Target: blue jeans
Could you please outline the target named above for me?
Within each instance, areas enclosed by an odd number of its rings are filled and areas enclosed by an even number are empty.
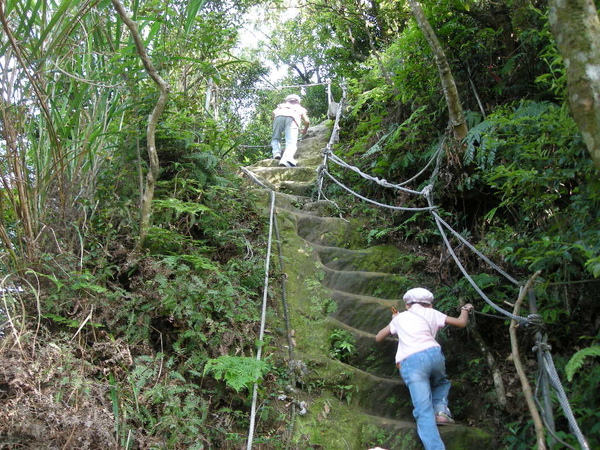
[[[299,131],[298,126],[292,117],[284,116],[278,116],[274,119],[273,126],[273,131],[271,144],[273,157],[280,155],[281,157],[281,163],[290,162],[294,164],[297,162],[294,158],[297,148],[297,143]],[[281,147],[282,134],[285,134],[285,150],[282,156]]]
[[[433,347],[409,356],[401,362],[400,374],[409,390],[414,408],[413,415],[417,424],[417,432],[426,450],[443,450],[445,447],[438,430],[435,419],[435,412],[449,413],[448,406],[448,395],[451,385],[446,376],[445,360],[440,347]]]

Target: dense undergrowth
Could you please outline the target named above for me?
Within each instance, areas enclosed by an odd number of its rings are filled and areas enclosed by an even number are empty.
[[[133,228],[127,217],[127,202],[106,204],[93,211],[79,258],[65,253],[44,255],[39,266],[28,270],[22,277],[5,277],[3,287],[22,286],[25,290],[5,293],[1,316],[12,324],[2,339],[2,378],[4,411],[0,424],[4,445],[28,445],[35,449],[55,446],[75,448],[204,448],[231,441],[233,448],[244,439],[249,386],[267,374],[269,365],[258,366],[252,376],[245,371],[242,385],[217,381],[228,376],[204,376],[208,361],[212,361],[212,371],[217,375],[227,361],[218,357],[229,356],[240,369],[254,365],[264,268],[265,248],[263,222],[256,213],[252,197],[236,184],[235,176],[224,167],[187,164],[186,169],[205,171],[214,181],[201,184],[198,176],[161,181],[155,224],[149,235],[146,254],[133,254]],[[216,182],[215,175],[226,175]]]

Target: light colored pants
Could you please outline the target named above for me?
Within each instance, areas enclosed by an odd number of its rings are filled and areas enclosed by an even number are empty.
[[[273,122],[273,131],[271,144],[273,157],[280,155],[281,157],[281,165],[289,162],[295,165],[297,162],[294,158],[297,148],[297,142],[299,130],[298,126],[292,117],[286,116],[276,116]],[[285,150],[282,155],[281,146],[282,135],[285,135]]]
[[[448,405],[448,395],[451,384],[446,375],[445,360],[440,347],[433,347],[414,354],[404,359],[401,363],[400,373],[409,390],[414,408],[413,415],[417,424],[417,432],[426,450],[444,450],[445,446],[438,431],[435,419],[435,412],[443,412],[449,414]]]

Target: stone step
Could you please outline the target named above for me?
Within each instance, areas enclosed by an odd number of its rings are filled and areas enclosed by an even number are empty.
[[[397,420],[375,415],[369,416],[369,422],[378,428],[387,430],[385,438],[376,444],[382,448],[389,449],[420,449],[422,446],[416,432],[416,422],[409,420]],[[441,427],[437,427],[448,450],[471,449],[478,449],[495,448],[498,444],[492,436],[475,428],[459,424],[455,424]]]
[[[313,168],[299,167],[290,168],[286,167],[282,167],[278,166],[251,166],[247,168],[249,170],[274,184],[283,181],[310,181],[314,182],[316,178],[316,172]]]
[[[332,269],[337,270],[372,271],[375,267],[379,272],[393,273],[405,271],[406,267],[406,257],[395,247],[391,245],[382,245],[356,250],[347,249],[336,247],[330,247],[313,244],[316,250],[322,263],[326,266]]]
[[[322,156],[318,155],[302,155],[301,152],[297,152],[296,157],[298,162],[297,166],[301,168],[308,168],[313,170],[316,172],[317,169],[321,164],[323,160]],[[279,166],[280,160],[269,158],[255,162],[250,166],[245,166],[250,169],[257,168],[280,167],[284,169],[287,168]]]
[[[324,266],[325,276],[322,284],[332,290],[360,295],[391,299],[398,298],[401,294],[411,287],[413,282],[405,276],[398,274],[394,274],[379,272],[345,271],[341,271],[333,270]]]
[[[312,244],[316,244],[324,246],[347,247],[351,247],[352,237],[352,229],[350,224],[346,221],[340,218],[332,217],[321,217],[305,214],[301,214],[297,216],[297,224],[298,234],[304,239]]]
[[[391,306],[401,310],[402,302],[397,300],[385,299],[333,290],[331,294],[337,305],[337,310],[331,315],[336,319],[364,332],[375,334],[382,328],[388,324],[391,319]]]
[[[315,181],[296,182],[298,181],[282,181],[278,187],[278,191],[292,195],[300,196],[304,196],[306,197],[311,196],[315,188]]]
[[[361,411],[367,414],[371,414],[389,418],[400,419],[408,419],[412,418],[412,406],[410,400],[410,395],[406,386],[399,375],[394,365],[393,362],[389,364],[391,368],[390,376],[384,377],[362,370],[354,364],[348,364],[337,362],[340,366],[339,371],[352,373],[347,382],[355,387],[352,397],[353,403],[360,406]],[[328,324],[332,329],[344,327],[333,319]]]
[[[375,334],[367,333],[338,320],[334,317],[330,317],[330,325],[332,329],[341,329],[349,332],[354,336],[356,353],[349,361],[351,365],[363,371],[378,377],[389,378],[394,378],[398,377],[398,372],[395,366],[395,355],[397,347],[397,339],[389,338],[379,343],[375,342]]]

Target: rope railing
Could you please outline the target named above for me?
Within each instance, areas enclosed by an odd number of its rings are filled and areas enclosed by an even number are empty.
[[[521,284],[479,251],[460,234],[451,227],[436,211],[438,207],[433,203],[432,196],[434,179],[439,169],[443,147],[441,144],[427,164],[430,165],[433,160],[437,161],[433,176],[428,185],[420,191],[405,188],[398,184],[389,183],[385,180],[368,175],[356,167],[346,163],[334,154],[330,148],[324,150],[327,158],[319,168],[319,183],[322,188],[322,179],[326,176],[337,185],[357,198],[380,207],[394,210],[415,212],[428,211],[432,214],[434,220],[447,249],[459,269],[481,298],[492,308],[510,318],[522,324],[527,324],[530,318],[518,317],[495,304],[483,291],[468,273],[453,249],[443,228],[446,228],[458,239],[462,242],[480,258],[515,285]],[[425,197],[428,203],[428,207],[407,207],[386,205],[357,193],[330,174],[326,166],[327,159],[358,174],[363,178],[374,182],[381,186],[398,190],[411,194]],[[540,319],[536,315],[530,315],[534,323]]]
[[[327,82],[313,83],[302,84],[288,85],[277,85],[269,83],[271,86],[264,86],[244,87],[243,90],[248,91],[280,90],[283,89],[301,88],[321,86],[327,86],[331,84],[331,81],[325,81]],[[219,91],[229,91],[240,88],[223,86],[215,85],[214,84],[214,88]]]
[[[269,230],[265,268],[265,276],[263,296],[259,337],[259,342],[263,343],[266,320],[266,309],[268,294],[270,259],[273,231],[273,227],[275,208],[275,195],[274,191],[270,190],[270,203],[269,226]],[[254,382],[253,390],[250,419],[249,431],[247,443],[247,450],[251,450],[253,441],[253,437],[255,426],[256,410],[258,390],[258,384]],[[260,361],[262,356],[262,351],[263,345],[259,345],[258,347],[256,360]]]
[[[414,212],[423,211],[429,211],[435,208],[435,206],[421,207],[406,207],[387,205],[368,198],[361,195],[346,186],[329,173],[328,171],[324,170],[323,173],[336,184],[340,187],[353,195],[358,198],[369,203],[382,207],[389,209],[403,211],[410,211]]]
[[[373,181],[383,187],[396,189],[401,191],[407,193],[415,195],[420,195],[423,193],[420,191],[412,190],[396,184],[392,184],[383,179],[371,176],[363,172],[355,166],[348,164],[333,154],[329,154],[329,159],[334,162],[340,166],[348,169],[353,171],[358,174],[363,178],[368,180]]]
[[[486,262],[489,266],[502,275],[509,281],[517,286],[521,284],[497,265],[470,243],[459,233],[452,229],[450,225],[446,222],[437,214],[436,214],[438,222],[446,228],[458,239],[463,243],[471,250],[480,258]]]
[[[332,154],[332,149],[335,143],[339,142],[339,133],[340,127],[339,123],[346,104],[347,90],[346,84],[344,82],[341,84],[342,92],[342,96],[337,107],[335,120],[329,140],[326,146],[323,150],[323,161],[317,170],[320,172],[322,168],[326,168],[329,156]],[[318,200],[325,197],[322,190],[323,182],[322,176],[318,176],[317,186],[318,188]]]
[[[542,348],[543,353],[544,369],[548,375],[552,386],[555,390],[557,394],[557,397],[571,428],[583,450],[589,450],[590,447],[585,437],[579,427],[575,418],[565,391],[561,383],[551,354],[550,355],[549,346],[545,345]]]
[[[436,166],[430,178],[429,183],[421,192],[403,188],[408,182],[400,184],[393,184],[381,179],[365,174],[359,169],[345,162],[333,154],[332,146],[328,146],[324,151],[324,160],[318,171],[319,196],[322,196],[323,181],[326,176],[341,188],[358,198],[369,203],[385,208],[408,211],[419,211],[428,210],[432,216],[447,249],[459,269],[463,275],[483,300],[492,308],[530,330],[539,333],[544,327],[544,322],[542,316],[538,314],[530,314],[526,317],[517,316],[502,308],[495,303],[487,296],[470,275],[456,254],[449,240],[445,229],[472,251],[482,260],[512,283],[518,286],[523,285],[488,258],[459,233],[452,228],[438,213],[432,198],[433,187],[439,171],[443,154],[442,149],[442,143],[427,164],[418,174],[411,178],[411,181],[417,178],[436,160]],[[426,196],[429,207],[425,208],[414,208],[392,207],[368,198],[357,193],[332,176],[327,169],[327,161],[331,161],[358,174],[363,178],[375,182],[384,187],[401,190],[410,194]],[[545,372],[551,381],[551,385],[556,391],[558,400],[563,410],[571,428],[583,450],[589,450],[589,446],[576,421],[564,389],[561,383],[548,347],[546,345],[543,350],[542,366],[539,370]],[[497,318],[504,319],[504,317],[492,316]]]
[[[443,229],[442,225],[440,223],[440,218],[438,214],[432,211],[436,224],[448,251],[452,257],[455,263],[464,276],[475,290],[485,302],[497,311],[503,314],[507,317],[516,321],[521,324],[527,324],[527,319],[513,314],[500,307],[490,300],[487,296],[469,274],[466,270],[464,266],[460,261],[449,241],[447,236]]]
[[[240,169],[256,184],[269,192],[270,198],[269,229],[267,249],[267,255],[265,263],[265,277],[259,338],[259,342],[263,341],[266,322],[266,307],[267,295],[269,288],[269,276],[270,260],[273,232],[275,235],[278,247],[279,265],[281,276],[282,304],[288,344],[288,355],[290,364],[294,363],[293,340],[292,342],[289,308],[287,301],[286,276],[284,270],[284,261],[281,243],[281,238],[276,218],[275,203],[275,191],[271,188],[262,182],[250,171],[244,167]],[[249,430],[248,429],[247,450],[251,450],[253,444],[257,406],[258,392],[258,384],[254,383],[253,388]],[[294,417],[296,413],[296,403],[292,402],[291,407],[291,416],[290,425],[292,429],[289,433],[291,437],[294,425]],[[295,374],[293,368],[290,366],[290,375],[291,385],[295,384]],[[261,360],[262,348],[262,344],[257,351],[257,360]]]
[[[544,322],[540,314],[530,314],[526,317],[518,316],[500,307],[487,296],[464,267],[449,240],[447,231],[473,252],[494,270],[516,286],[523,285],[493,262],[446,222],[436,210],[440,209],[433,202],[433,188],[439,172],[443,156],[444,140],[439,146],[427,163],[416,175],[400,184],[394,184],[382,179],[368,175],[358,168],[347,163],[333,153],[333,145],[339,141],[340,120],[346,100],[346,87],[342,84],[343,94],[338,107],[330,140],[323,150],[323,161],[317,170],[318,200],[325,197],[323,187],[325,177],[350,194],[364,201],[380,207],[395,210],[414,212],[429,211],[443,240],[444,244],[455,263],[463,275],[479,295],[490,307],[503,315],[503,317],[482,313],[480,314],[500,319],[509,318],[529,329],[538,333],[544,328]],[[409,207],[386,205],[359,194],[342,183],[327,170],[329,161],[358,174],[361,178],[374,182],[383,187],[394,189],[413,195],[425,197],[428,207]],[[542,344],[542,354],[540,371],[544,371],[550,379],[551,385],[557,393],[557,397],[571,428],[583,450],[589,450],[589,446],[577,423],[558,375],[548,345]],[[271,192],[271,210],[267,262],[270,254],[273,221],[274,191],[259,180],[249,170],[241,169],[258,185]],[[436,164],[428,183],[421,191],[405,188],[404,186],[415,180],[428,170],[435,160]],[[252,447],[254,424],[256,409],[257,384],[254,387],[248,446],[248,450]],[[263,302],[263,318],[261,322],[261,341],[264,330],[264,310],[266,303],[266,298]],[[289,333],[289,319],[286,302],[284,300],[284,312]],[[265,298],[268,286],[268,261],[265,280]],[[280,87],[298,87],[311,85],[296,85]],[[261,346],[256,357],[260,358]],[[285,284],[282,289],[285,295]],[[293,359],[290,352],[290,362]]]

